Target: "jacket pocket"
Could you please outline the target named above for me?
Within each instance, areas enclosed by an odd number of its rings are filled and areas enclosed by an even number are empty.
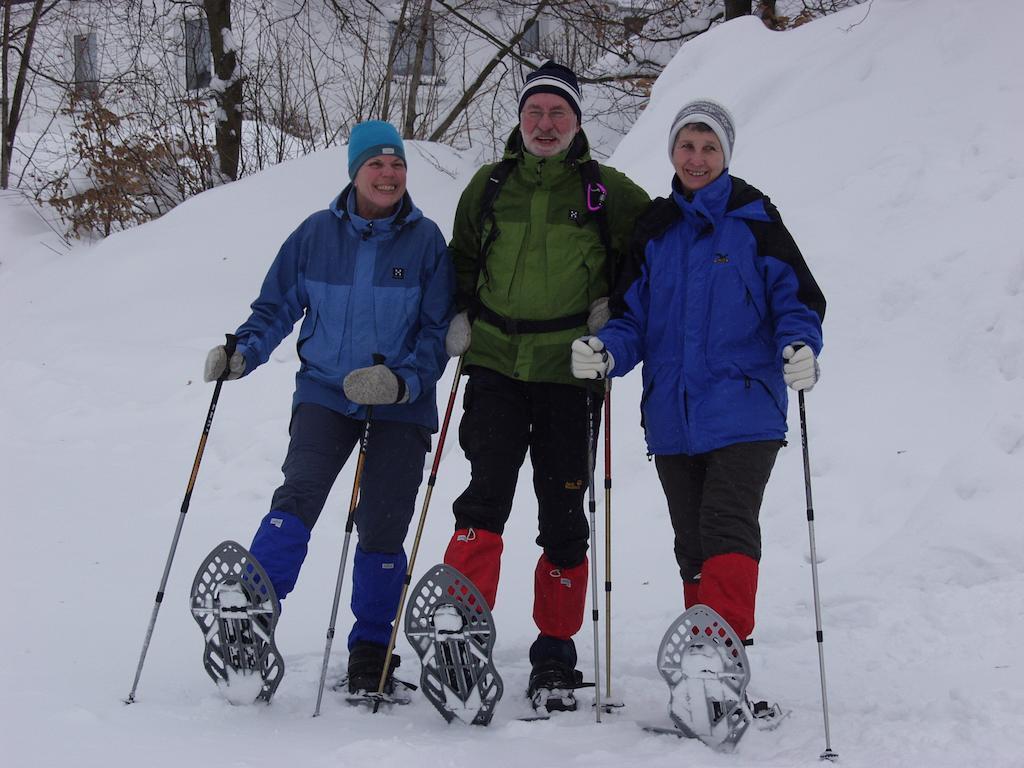
[[[646,408],[653,391],[656,382],[652,381],[644,387],[640,403],[640,426],[646,433]]]
[[[379,350],[387,356],[389,361],[403,357],[412,350],[413,345],[411,341],[419,330],[419,309],[421,302],[421,292],[418,286],[408,287],[375,287],[374,308]]]
[[[775,406],[784,423],[786,419],[786,412],[788,401],[785,391],[785,385],[780,373],[777,382],[771,382],[772,377],[761,371],[752,371],[748,374],[744,368],[739,368],[749,387],[757,387],[759,392],[765,392]]]
[[[351,294],[351,286],[327,285],[316,291],[310,290],[310,305],[305,322],[300,330],[301,357],[303,366],[315,380],[334,386],[340,386],[342,346],[347,337],[346,315]]]
[[[319,319],[318,313],[316,309],[311,307],[307,312],[306,316],[301,325],[296,347],[298,355],[302,364],[305,365],[307,361],[304,355],[303,350],[310,338],[315,334]]]
[[[737,366],[760,365],[774,357],[771,325],[763,292],[763,286],[749,281],[745,269],[733,261],[716,265],[712,268],[707,310],[708,328],[706,343],[706,360],[709,370],[718,376],[735,375]]]

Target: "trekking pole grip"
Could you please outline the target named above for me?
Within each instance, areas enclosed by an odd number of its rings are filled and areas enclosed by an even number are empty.
[[[226,381],[231,371],[231,359],[237,348],[238,337],[233,334],[229,333],[225,335],[226,340],[224,345],[225,357],[224,369],[221,375],[217,380],[218,388],[221,383]]]

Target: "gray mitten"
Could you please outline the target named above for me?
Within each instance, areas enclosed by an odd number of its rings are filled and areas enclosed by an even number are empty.
[[[402,403],[407,402],[408,394],[405,382],[385,365],[379,364],[353,370],[344,378],[343,387],[345,395],[351,402],[363,405],[378,405]]]
[[[227,369],[226,380],[232,380],[240,378],[246,370],[246,360],[240,351],[233,352],[229,365],[225,345],[220,345],[210,350],[205,361],[204,372],[204,382],[210,382],[218,380],[223,377]]]
[[[446,335],[445,344],[446,351],[449,357],[458,357],[464,354],[469,348],[471,341],[471,324],[466,310],[457,314],[451,321]]]
[[[587,322],[588,330],[591,335],[597,334],[611,318],[611,314],[608,297],[601,297],[593,302],[589,309],[589,314]]]

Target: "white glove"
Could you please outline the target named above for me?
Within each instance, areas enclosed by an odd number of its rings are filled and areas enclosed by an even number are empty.
[[[586,336],[573,341],[571,347],[571,369],[574,377],[582,379],[604,379],[609,375],[614,365],[614,359],[605,347],[602,341],[596,336]]]
[[[224,345],[220,345],[210,350],[207,356],[204,367],[204,382],[212,382],[218,380],[227,372],[226,380],[232,380],[240,378],[245,371],[246,361],[242,353],[236,350],[232,355],[229,363]]]
[[[608,297],[603,297],[594,301],[590,306],[588,320],[587,319],[588,332],[592,335],[600,331],[611,318],[611,314]]]
[[[458,357],[464,354],[469,348],[471,340],[471,324],[468,317],[468,312],[464,311],[457,314],[451,321],[446,335],[445,344],[446,351],[449,357]]]
[[[783,358],[787,361],[783,367],[784,381],[792,389],[796,391],[810,391],[814,386],[820,377],[820,369],[813,350],[801,342],[797,342],[792,345],[787,345],[783,351]]]
[[[408,401],[408,392],[404,381],[386,366],[382,364],[376,364],[372,366],[352,370],[343,380],[343,389],[346,397],[354,403],[365,405],[378,405],[404,403]]]

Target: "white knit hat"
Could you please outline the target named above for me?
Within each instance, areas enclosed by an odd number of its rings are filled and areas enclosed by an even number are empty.
[[[689,102],[679,111],[673,121],[669,134],[669,157],[673,155],[675,142],[679,132],[685,125],[695,123],[703,123],[709,126],[719,139],[722,147],[724,159],[724,167],[729,167],[735,140],[735,130],[733,117],[726,107],[712,100],[704,98]]]

